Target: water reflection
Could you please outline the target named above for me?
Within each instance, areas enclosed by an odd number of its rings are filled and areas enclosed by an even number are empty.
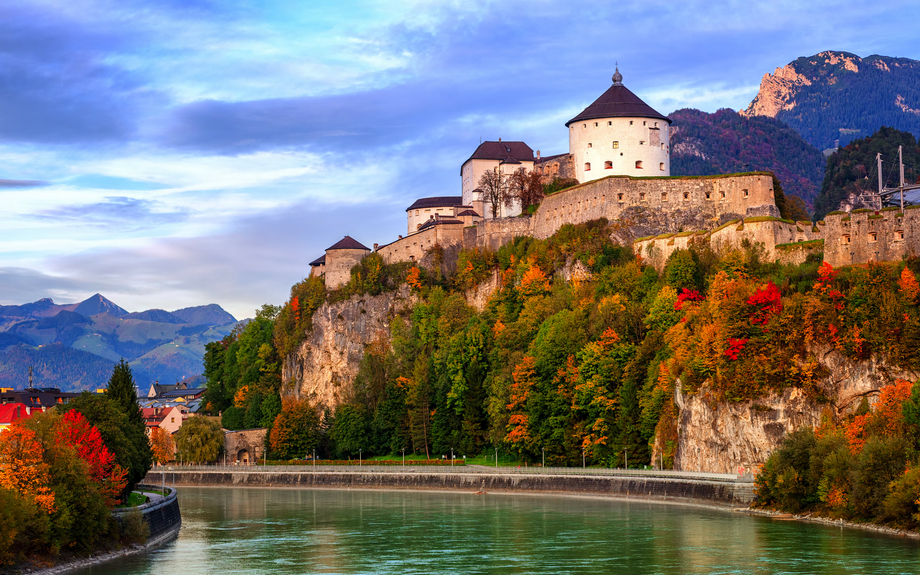
[[[178,541],[147,555],[84,571],[84,575],[144,574],[369,573],[602,573],[916,573],[920,567],[920,546],[915,542],[851,530],[766,519],[707,509],[637,502],[559,497],[454,494],[448,493],[228,488],[179,488],[184,525]]]

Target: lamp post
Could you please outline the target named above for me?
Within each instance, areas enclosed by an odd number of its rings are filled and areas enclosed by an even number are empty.
[[[405,466],[405,448],[402,448],[402,465]]]
[[[451,449],[451,465],[453,468],[454,460],[454,452],[452,447]]]
[[[359,467],[362,466],[362,450],[363,449],[359,448]]]
[[[497,446],[495,449],[495,467],[498,468],[498,461]]]
[[[542,467],[546,468],[545,467],[545,447],[543,448],[541,448],[542,454]]]
[[[628,452],[627,454],[628,449],[624,448],[624,452],[625,468],[626,469],[628,470]]]
[[[315,474],[316,455],[316,451],[314,447],[313,452],[313,470]]]
[[[586,452],[584,446],[583,449],[583,468],[586,468]]]

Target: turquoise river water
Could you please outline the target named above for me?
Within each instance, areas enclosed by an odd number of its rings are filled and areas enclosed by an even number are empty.
[[[810,573],[920,573],[920,542],[851,529],[772,519],[700,507],[595,498],[490,494],[484,496],[442,492],[370,491],[179,487],[183,526],[178,539],[150,553],[82,571],[79,575],[151,574],[197,575],[334,573],[389,574],[444,573]]]

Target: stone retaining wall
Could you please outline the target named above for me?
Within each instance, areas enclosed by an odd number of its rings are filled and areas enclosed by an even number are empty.
[[[574,475],[423,472],[333,472],[319,471],[273,472],[220,470],[216,471],[184,471],[166,472],[166,481],[176,485],[317,488],[456,490],[474,492],[484,487],[486,491],[505,492],[567,493],[585,495],[617,496],[698,503],[731,507],[747,507],[753,501],[753,483],[749,480],[724,480],[632,475]],[[160,473],[151,471],[147,479],[156,482]]]
[[[134,508],[120,508],[112,511],[113,516],[119,521],[123,521],[125,516],[134,509],[140,509],[149,527],[151,540],[170,531],[177,531],[181,526],[181,519],[176,490],[167,486],[168,495],[162,499],[155,500]],[[161,490],[162,486],[153,484],[139,484],[135,489],[139,491],[144,490]]]

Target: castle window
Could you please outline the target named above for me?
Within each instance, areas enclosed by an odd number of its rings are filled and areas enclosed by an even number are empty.
[[[608,121],[608,126],[612,126],[612,121]]]
[[[747,189],[743,189],[742,192],[742,196],[743,198],[747,198],[749,194]]]
[[[689,200],[689,192],[684,192],[683,195],[683,199],[687,200],[688,198]]]
[[[644,201],[645,199],[645,192],[641,192],[640,195],[640,201]]]
[[[643,169],[643,164],[641,160],[637,160],[635,163],[635,168],[638,169]]]
[[[658,122],[655,122],[654,125],[656,127],[658,127]]]
[[[661,201],[668,201],[667,194],[666,192],[662,192],[661,195]]]
[[[590,148],[594,147],[593,146],[593,144],[592,143],[588,143],[587,147]]]
[[[663,142],[660,146],[662,150],[665,150],[665,145]]]
[[[598,122],[596,122],[594,123],[595,127],[598,127]]]
[[[623,200],[624,194],[622,193],[618,193],[617,196],[618,201],[621,202],[625,200]]]
[[[613,149],[618,149],[619,147],[619,143],[618,141],[614,141],[613,144]]]
[[[416,214],[414,215],[419,216],[420,214],[420,210],[416,210]]]
[[[705,194],[705,198],[708,200],[711,199],[711,192],[708,192],[708,190]]]
[[[643,126],[646,126],[647,124],[647,122],[645,121],[643,121]]]
[[[873,243],[877,241],[877,233],[875,232],[870,232],[868,235],[868,241],[869,243]]]
[[[586,128],[587,126],[587,124],[583,124],[583,128]]]
[[[605,169],[612,169],[612,161],[605,161]]]
[[[850,235],[845,234],[845,235],[842,236],[841,241],[844,244],[850,244]]]
[[[900,230],[894,232],[894,241],[903,241],[904,237],[904,232]]]
[[[586,171],[590,171],[591,169],[591,164],[589,163],[585,163],[584,170]]]
[[[635,122],[631,121],[630,120],[629,125],[633,125],[633,123]]]
[[[724,191],[720,191],[720,199],[725,199],[726,197],[726,192]]]
[[[660,163],[660,170],[663,171],[665,170],[665,165],[662,161],[662,163]]]
[[[639,142],[640,145],[644,145],[645,143],[645,141],[641,140]]]

